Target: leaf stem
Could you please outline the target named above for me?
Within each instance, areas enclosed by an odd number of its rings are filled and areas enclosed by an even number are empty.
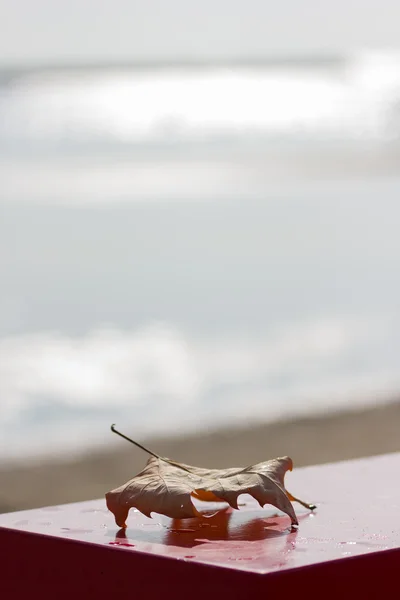
[[[157,454],[153,452],[137,442],[133,440],[117,430],[115,427],[115,424],[111,424],[111,430],[114,434],[115,433],[124,439],[128,441],[155,458],[162,460],[165,460]]]
[[[191,473],[189,469],[182,465],[165,457],[163,457],[155,453],[150,450],[122,433],[115,428],[115,424],[111,424],[111,431],[126,440],[133,444],[145,452],[159,460],[167,463],[186,472]]]
[[[308,503],[301,500],[296,497],[295,497],[286,490],[289,500],[293,502],[293,501],[297,502],[303,506],[304,507],[312,511],[316,509],[317,508],[315,504]]]

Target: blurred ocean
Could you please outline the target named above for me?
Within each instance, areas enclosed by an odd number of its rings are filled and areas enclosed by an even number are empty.
[[[112,440],[108,427],[113,421],[137,439],[156,433],[179,434],[186,430],[254,422],[384,400],[400,391],[400,235],[400,53],[366,52],[346,57],[222,65],[161,65],[124,67],[0,70],[0,459],[77,451]]]

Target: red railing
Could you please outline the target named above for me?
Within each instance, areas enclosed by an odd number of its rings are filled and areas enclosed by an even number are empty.
[[[176,521],[157,515],[151,520],[131,509],[127,530],[118,530],[102,499],[94,501],[0,515],[0,598],[97,598],[138,598],[163,600],[187,598],[225,597],[231,599],[263,597],[298,598],[379,598],[389,592],[394,599],[400,596],[400,453],[359,460],[299,469],[287,476],[288,487],[293,493],[316,503],[318,510],[311,514],[301,507],[296,507],[300,525],[297,531],[291,530],[289,519],[266,507],[262,510],[247,496],[239,511],[228,511],[209,519]]]

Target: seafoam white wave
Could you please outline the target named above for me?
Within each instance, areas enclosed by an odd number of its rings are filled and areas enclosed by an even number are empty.
[[[317,60],[315,64],[270,64],[254,66],[164,68],[27,71],[0,85],[0,202],[28,201],[74,205],[107,205],[121,202],[144,201],[243,199],[280,194],[283,188],[298,178],[313,179],[323,176],[334,180],[350,174],[364,178],[383,173],[398,174],[398,143],[400,139],[400,53],[384,51],[358,53],[332,65]]]
[[[277,328],[266,335],[195,338],[164,324],[153,325],[137,331],[122,331],[111,328],[98,329],[78,339],[52,332],[8,337],[0,340],[0,449],[3,460],[26,452],[37,453],[61,452],[101,443],[108,435],[109,423],[116,421],[137,437],[157,433],[176,434],[186,430],[252,422],[340,407],[347,403],[367,402],[399,388],[400,378],[395,370],[371,352],[365,357],[366,344],[380,346],[391,324],[370,320],[329,319]]]
[[[294,138],[378,140],[391,139],[399,135],[398,108],[400,96],[400,53],[384,52],[365,52],[350,56],[338,67],[315,65],[271,65],[254,67],[134,69],[28,73],[3,88],[0,97],[0,145],[15,147],[18,142],[50,145],[55,152],[61,144],[87,144],[112,143],[141,145],[195,143],[206,141],[248,137],[256,139],[289,137]]]

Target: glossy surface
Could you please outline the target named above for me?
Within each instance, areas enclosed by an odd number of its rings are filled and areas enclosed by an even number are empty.
[[[3,527],[16,532],[26,532],[88,543],[134,554],[156,555],[193,563],[200,563],[259,573],[269,573],[387,550],[400,549],[400,453],[360,460],[295,470],[286,477],[287,488],[297,496],[317,504],[317,509],[313,514],[294,503],[300,526],[296,531],[291,530],[289,518],[281,515],[269,506],[261,510],[249,496],[243,496],[239,511],[228,510],[208,519],[176,521],[157,515],[150,519],[131,509],[127,530],[121,530],[115,525],[112,514],[108,512],[103,499],[87,502],[0,515],[0,544]]]

